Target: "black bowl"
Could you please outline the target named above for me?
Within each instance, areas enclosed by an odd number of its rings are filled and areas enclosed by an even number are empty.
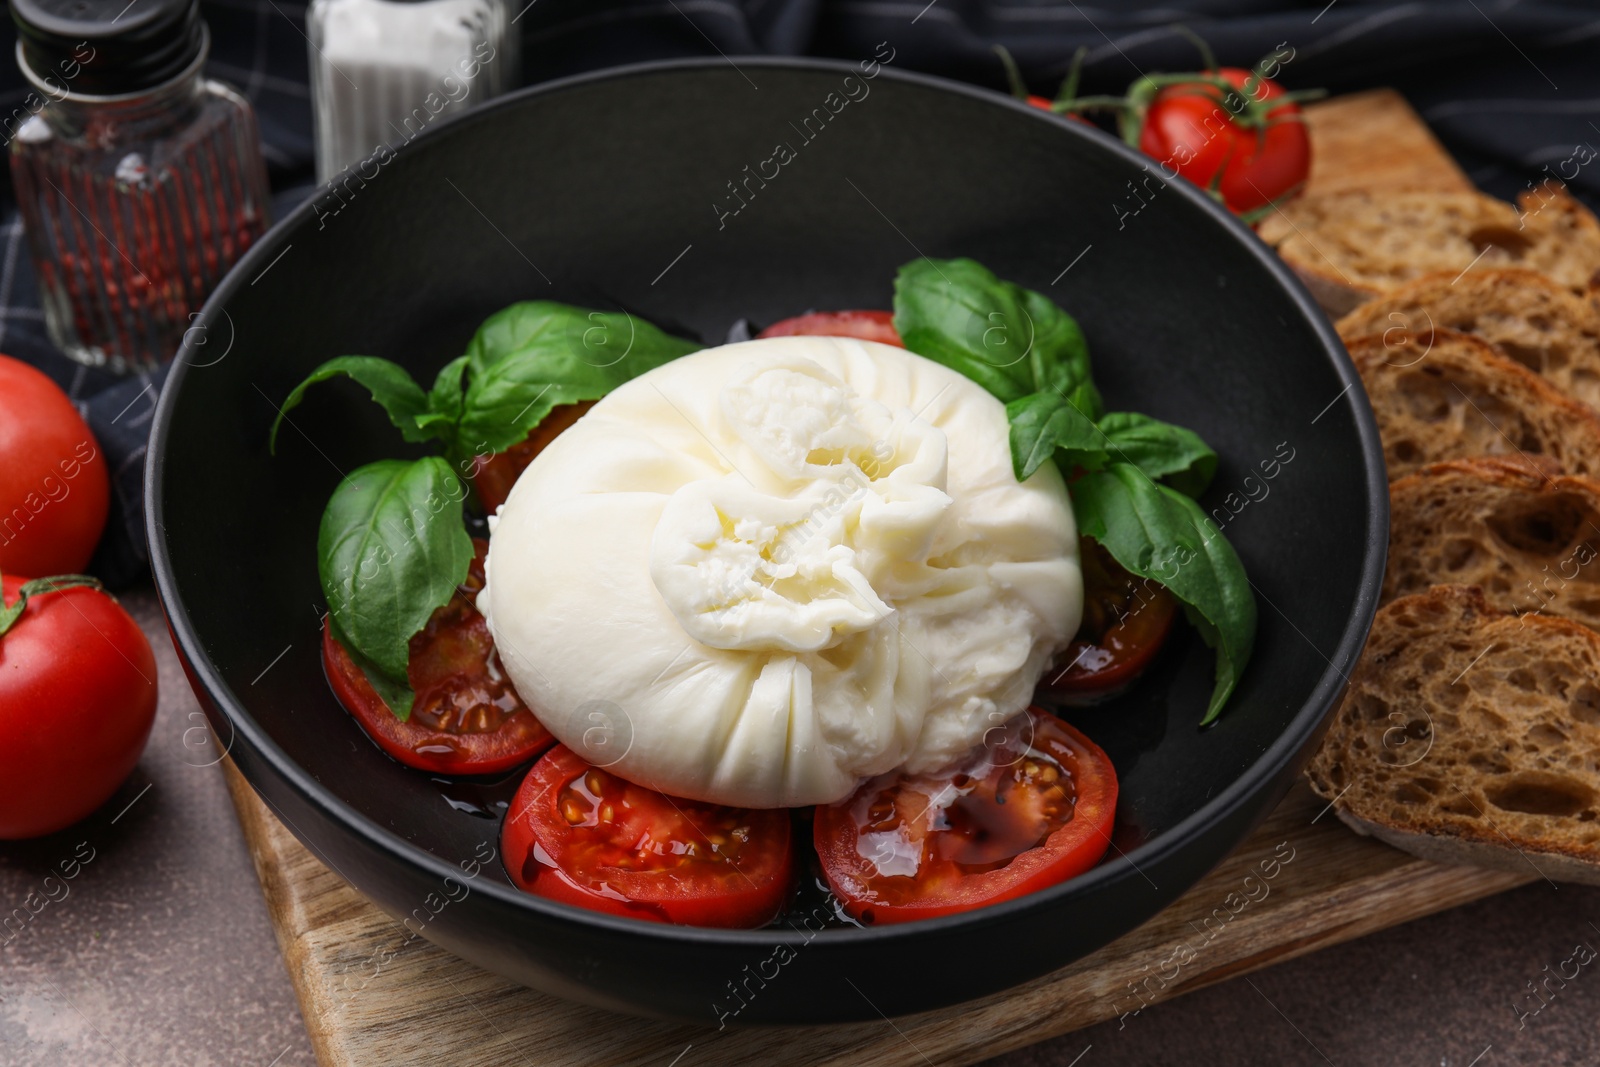
[[[743,59],[646,65],[547,85],[493,103],[344,178],[272,230],[225,280],[190,331],[158,408],[148,464],[148,530],[155,576],[178,647],[216,731],[247,778],[309,849],[390,913],[452,952],[540,990],[602,1006],[708,1024],[847,1021],[930,1009],[992,993],[1073,961],[1152,917],[1234,848],[1291,783],[1358,655],[1374,611],[1387,541],[1387,490],[1375,426],[1351,364],[1321,313],[1280,262],[1247,230],[1188,184],[1164,184],[1156,167],[1106,136],[983,90],[886,69],[869,81],[854,64]],[[811,308],[888,307],[895,267],[918,255],[972,257],[1063,304],[1084,326],[1109,407],[1141,410],[1195,427],[1223,457],[1205,504],[1225,525],[1257,588],[1261,619],[1254,659],[1220,723],[1200,730],[1212,656],[1188,631],[1128,698],[1072,718],[1112,754],[1122,781],[1114,851],[1089,874],[1022,899],[959,916],[894,927],[728,931],[672,927],[598,915],[518,893],[495,860],[500,809],[517,780],[443,782],[390,761],[334,702],[319,662],[318,518],[342,470],[409,450],[358,387],[334,384],[315,389],[270,458],[266,434],[279,402],[316,363],[345,352],[388,356],[428,381],[491,311],[523,298],[616,306],[715,344],[742,317],[761,324]],[[782,142],[795,154],[776,174],[764,163]]]

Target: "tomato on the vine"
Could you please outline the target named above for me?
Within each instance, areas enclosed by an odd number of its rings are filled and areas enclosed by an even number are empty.
[[[762,926],[778,915],[792,885],[794,863],[788,810],[740,809],[674,798],[628,782],[588,763],[564,746],[556,746],[531,769],[512,802],[502,830],[502,854],[513,883],[526,892],[607,913],[660,922],[732,928]]]
[[[133,770],[148,740],[158,704],[157,670],[151,647],[141,629],[120,605],[91,578],[73,575],[30,581],[8,575],[0,581],[0,751],[0,840],[30,838],[62,829],[86,817],[110,798]]]
[[[1194,76],[1164,76],[1137,83],[1132,94],[1134,131],[1128,137],[1145,154],[1161,163],[1164,172],[1177,174],[1211,192],[1233,212],[1247,216],[1260,213],[1299,190],[1309,175],[1311,152],[1309,138],[1299,105],[1277,82],[1242,68],[1227,67]]]
[[[109,505],[109,481],[105,461],[92,433],[65,393],[41,371],[10,357],[0,356],[0,571],[33,575],[47,575],[80,572],[88,563],[104,527]]]
[[[375,742],[398,761],[415,768],[442,774],[492,774],[510,769],[551,745],[555,741],[518,695],[502,668],[485,620],[475,607],[476,593],[483,588],[487,542],[474,539],[476,553],[467,578],[450,602],[433,613],[424,629],[411,638],[407,675],[416,696],[410,718],[402,722],[374,689],[354,660],[325,623],[323,646],[324,669],[336,697]]]
[[[1149,667],[1167,638],[1177,613],[1178,601],[1163,585],[1139,578],[1120,566],[1101,544],[1089,538],[1080,539],[1084,586],[1084,613],[1077,636],[1040,683],[1044,693],[1070,705],[1096,704],[1124,692]]]
[[[866,782],[847,800],[815,809],[814,842],[829,886],[850,915],[865,923],[886,924],[943,916],[1013,899],[1071,878],[1095,865],[1110,845],[1117,795],[1116,773],[1107,755],[1074,728],[1047,712],[1033,708],[992,730],[981,748],[963,764],[937,774],[914,775],[892,772]]]
[[[892,312],[877,310],[848,310],[829,312],[813,312],[779,321],[758,333],[758,338],[804,335],[848,337],[877,342],[904,348],[903,343],[894,325]]]

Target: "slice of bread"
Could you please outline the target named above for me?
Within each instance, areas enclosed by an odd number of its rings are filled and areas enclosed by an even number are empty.
[[[1454,277],[1472,268],[1519,266],[1539,271],[1573,292],[1587,293],[1600,263],[1600,225],[1589,211],[1553,182],[1540,192],[1523,194],[1521,212],[1510,204],[1481,194],[1355,189],[1296,198],[1262,221],[1258,232],[1301,277],[1321,305],[1337,319],[1364,302],[1389,293],[1430,272],[1445,272]]]
[[[1567,472],[1600,475],[1600,416],[1586,406],[1567,397],[1526,368],[1497,354],[1487,343],[1469,335],[1443,329],[1420,335],[1397,329],[1383,334],[1351,339],[1346,343],[1370,398],[1378,422],[1391,481],[1432,463],[1480,455],[1546,456]]]
[[[1600,483],[1584,477],[1558,476],[1520,461],[1484,457],[1432,465],[1391,484],[1391,526],[1389,556],[1382,596],[1384,601],[1419,593],[1442,581],[1478,586],[1496,610],[1558,614],[1600,631]]]
[[[1518,870],[1552,879],[1600,884],[1600,635],[1567,619],[1498,612],[1471,586],[1441,586],[1393,601],[1379,610],[1364,655],[1351,676],[1349,690],[1307,772],[1311,785],[1352,828],[1430,860]]]
[[[1497,352],[1535,371],[1566,394],[1600,410],[1600,308],[1535,271],[1520,268],[1486,269],[1479,267],[1461,276],[1439,273],[1425,276],[1388,295],[1362,305],[1336,323],[1341,336],[1348,339],[1398,328],[1421,332],[1447,328],[1473,334],[1493,346]]]

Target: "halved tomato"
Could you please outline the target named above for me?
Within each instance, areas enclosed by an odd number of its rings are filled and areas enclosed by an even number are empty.
[[[903,347],[903,343],[894,325],[892,312],[876,310],[848,310],[832,312],[815,312],[779,321],[760,332],[759,338],[783,336],[809,335],[850,337]]]
[[[513,882],[524,891],[599,911],[665,923],[732,928],[762,926],[778,916],[795,875],[788,811],[739,809],[674,798],[628,782],[588,763],[560,744],[533,766],[514,798],[502,830],[502,855]]]
[[[474,538],[475,555],[466,580],[449,603],[435,611],[425,628],[411,638],[408,677],[416,696],[411,716],[403,723],[385,703],[325,623],[323,646],[324,668],[335,695],[368,734],[386,752],[409,767],[445,774],[490,774],[505,771],[535,756],[555,741],[519,697],[501,666],[484,618],[475,607],[476,594],[484,585],[483,563],[488,542]]]
[[[1095,866],[1110,844],[1117,794],[1116,774],[1106,754],[1072,727],[1041,709],[1030,709],[1002,727],[994,727],[984,745],[963,764],[939,774],[907,775],[894,772],[868,781],[847,800],[815,809],[814,842],[829,886],[850,915],[865,923],[886,924],[943,916],[1009,900],[1063,881]]]
[[[470,477],[485,513],[493,515],[505,501],[520,474],[543,449],[563,431],[574,423],[593,406],[594,401],[583,401],[554,407],[543,421],[522,441],[499,453],[476,457]]]
[[[1082,538],[1081,553],[1085,589],[1083,618],[1076,638],[1040,683],[1047,695],[1069,705],[1085,706],[1105,701],[1127,690],[1149,666],[1169,635],[1179,602],[1163,585],[1141,579],[1122,568],[1102,545],[1092,539]]]

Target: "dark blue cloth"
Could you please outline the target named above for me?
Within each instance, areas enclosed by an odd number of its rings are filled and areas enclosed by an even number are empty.
[[[1600,132],[1600,9],[1591,3],[1479,0],[1391,3],[1180,0],[1099,5],[1019,0],[516,0],[515,25],[522,37],[526,84],[613,65],[667,57],[764,54],[866,57],[884,40],[897,51],[894,65],[1005,88],[1004,69],[990,46],[999,42],[1014,53],[1032,90],[1052,96],[1078,46],[1088,46],[1082,91],[1119,94],[1139,73],[1197,68],[1195,46],[1170,27],[1180,21],[1208,41],[1223,64],[1246,66],[1285,46],[1294,51],[1279,77],[1290,88],[1324,87],[1334,93],[1390,84],[1405,93],[1482,189],[1508,199],[1548,176],[1564,177],[1591,204],[1600,203],[1600,166],[1573,161],[1595,158]],[[115,587],[139,580],[146,565],[140,495],[145,437],[163,374],[126,381],[80,367],[54,350],[45,337],[36,288],[6,176],[1,176],[0,350],[41,366],[81,404],[113,468],[115,488],[112,518],[92,569]],[[207,0],[202,6],[214,39],[208,74],[242,89],[256,107],[280,213],[313,179],[304,5],[286,0]],[[28,90],[11,63],[13,41],[7,24],[0,51],[0,113],[15,114]]]

